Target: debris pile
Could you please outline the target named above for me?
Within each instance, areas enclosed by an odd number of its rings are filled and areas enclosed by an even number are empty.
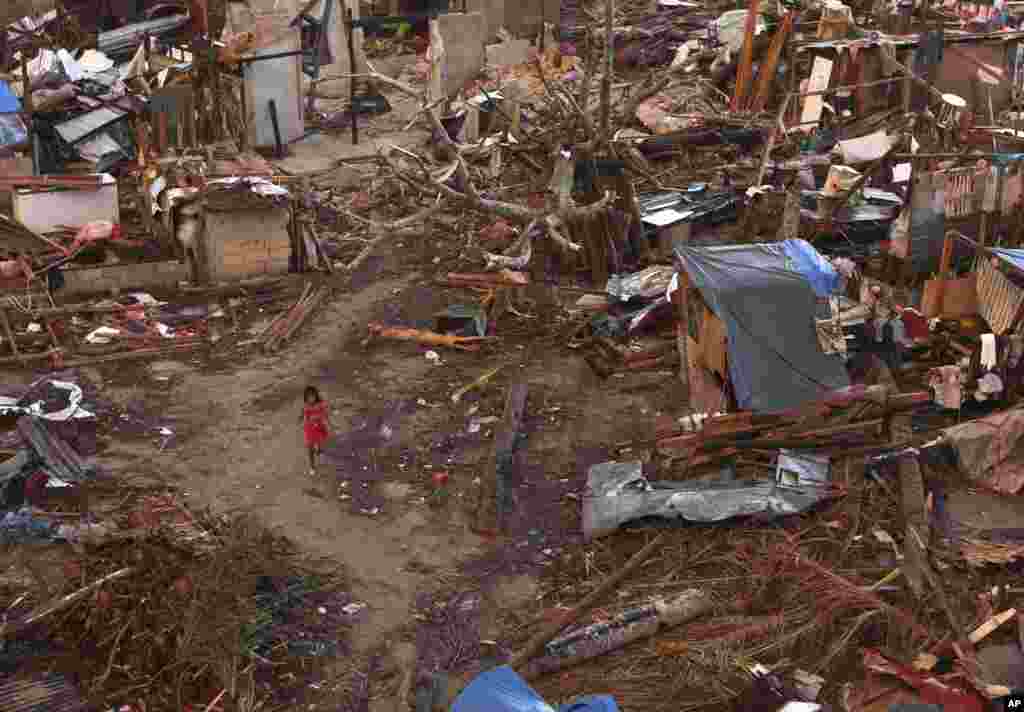
[[[344,281],[374,280],[373,263],[388,251],[440,301],[427,323],[393,308],[359,326],[362,347],[380,353],[417,347],[433,366],[472,365],[450,403],[488,390],[496,404],[488,463],[478,467],[469,528],[543,570],[541,595],[504,616],[501,640],[420,642],[419,671],[433,680],[427,703],[439,705],[440,674],[458,676],[452,708],[535,707],[588,692],[581,705],[610,710],[821,707],[867,712],[886,704],[929,702],[971,711],[1024,688],[1013,574],[1024,553],[1020,530],[1024,275],[1021,16],[1013,4],[784,2],[736,8],[690,0],[569,2],[538,12],[442,12],[364,16],[360,7],[254,1],[230,4],[215,29],[203,2],[178,3],[84,39],[80,10],[10,24],[0,56],[0,143],[17,156],[0,164],[0,185],[11,209],[0,221],[0,341],[5,365],[73,366],[255,346],[271,355],[293,342]],[[85,659],[88,694],[118,704],[144,690],[149,710],[245,703],[260,674],[291,669],[281,656],[345,657],[336,643],[348,602],[332,581],[313,584],[274,539],[241,520],[191,516],[169,528],[83,514],[74,524],[32,503],[48,490],[101,486],[97,471],[26,397],[0,400],[0,414],[16,416],[17,447],[0,466],[0,482],[21,482],[0,523],[5,540],[59,539],[76,547],[74,582],[4,625],[5,636],[45,621],[55,642]],[[538,389],[513,373],[512,345],[587,365],[599,386],[682,392],[669,412],[634,414],[624,435],[555,497],[576,537],[542,547],[526,449]],[[432,622],[441,628],[483,599],[467,596]],[[448,470],[433,472],[437,508],[447,507]],[[372,435],[371,457],[392,432],[385,422]],[[59,694],[68,680],[53,678],[45,694]]]

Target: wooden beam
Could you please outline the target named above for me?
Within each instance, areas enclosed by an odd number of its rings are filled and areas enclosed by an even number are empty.
[[[781,25],[775,35],[764,59],[762,60],[757,79],[757,85],[750,108],[754,112],[761,112],[767,103],[772,83],[775,77],[779,61],[787,39],[792,29],[795,11],[789,11],[784,17]],[[782,112],[786,111],[784,106]]]
[[[744,38],[739,65],[737,70],[736,83],[733,98],[730,107],[731,111],[741,111],[745,107],[748,85],[751,79],[754,45],[759,6],[759,0],[750,0],[746,21]]]
[[[510,385],[507,393],[503,417],[495,435],[493,452],[490,470],[494,475],[485,480],[481,489],[481,499],[478,505],[477,516],[477,528],[482,531],[503,532],[507,522],[508,508],[515,502],[511,490],[510,477],[522,462],[518,452],[518,442],[527,403],[528,387],[525,382],[517,382]]]

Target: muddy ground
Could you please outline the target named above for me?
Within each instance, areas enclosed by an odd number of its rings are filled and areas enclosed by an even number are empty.
[[[332,277],[339,294],[299,339],[277,356],[245,354],[208,362],[197,359],[96,367],[83,374],[100,385],[104,398],[158,418],[176,433],[169,443],[158,437],[128,437],[118,432],[101,434],[101,461],[114,477],[166,483],[182,490],[194,507],[252,511],[310,553],[344,563],[354,584],[353,595],[369,607],[351,635],[357,653],[390,649],[401,660],[429,648],[415,612],[435,594],[481,585],[496,592],[485,604],[502,610],[535,596],[537,577],[549,558],[578,535],[578,498],[587,466],[607,457],[610,446],[650,430],[657,415],[680,411],[684,394],[674,373],[600,381],[567,342],[576,318],[532,310],[527,299],[495,325],[500,339],[474,354],[439,349],[440,362],[426,358],[427,349],[412,344],[383,341],[364,344],[369,320],[430,328],[435,313],[449,304],[477,299],[478,294],[435,286],[436,273],[421,271],[437,257],[451,258],[450,247],[440,242],[410,250],[399,242],[382,249],[357,275]],[[471,532],[481,478],[490,477],[491,438],[512,379],[525,379],[530,387],[526,425],[526,496],[520,503],[520,524],[502,547]],[[308,474],[300,423],[302,391],[312,383],[330,402],[333,433],[318,475]],[[504,367],[489,384],[452,404],[451,393],[500,363]],[[443,493],[434,493],[433,474],[446,471],[450,483]],[[392,703],[376,698],[374,708]]]

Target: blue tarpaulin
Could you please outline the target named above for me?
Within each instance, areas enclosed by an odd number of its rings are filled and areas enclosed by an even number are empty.
[[[991,252],[998,257],[1020,270],[1024,271],[1024,249],[991,248]]]
[[[807,241],[799,239],[790,239],[781,243],[782,247],[792,264],[793,269],[807,278],[818,297],[824,298],[837,293],[840,287],[840,276],[830,262]]]
[[[457,697],[452,706],[452,712],[556,712],[554,708],[540,697],[514,670],[507,666],[501,666],[479,674]],[[591,695],[578,698],[572,702],[556,708],[558,712],[619,712],[616,702],[610,695]]]
[[[15,146],[27,142],[28,138],[27,128],[21,118],[21,104],[19,99],[12,93],[8,84],[0,79],[0,146]]]
[[[7,82],[0,80],[0,113],[13,113],[21,111],[21,105],[20,101],[12,92]]]
[[[729,375],[738,407],[761,412],[777,412],[799,407],[820,397],[824,392],[848,386],[850,380],[840,357],[823,354],[817,335],[815,323],[818,296],[828,296],[832,278],[838,280],[830,264],[827,271],[812,246],[793,240],[787,249],[783,243],[703,247],[676,245],[678,260],[710,309],[727,326]]]

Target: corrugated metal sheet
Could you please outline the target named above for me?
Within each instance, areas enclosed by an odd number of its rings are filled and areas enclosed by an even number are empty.
[[[989,259],[981,259],[977,269],[976,283],[978,310],[995,335],[1002,335],[1014,324],[1024,302],[1024,291],[1017,287],[1003,274],[991,264]]]
[[[0,710],[7,712],[81,712],[87,708],[78,691],[63,676],[52,674],[51,675],[17,676],[0,684]]]
[[[69,144],[73,144],[124,116],[126,112],[108,107],[102,107],[60,124],[54,127],[63,140]]]

